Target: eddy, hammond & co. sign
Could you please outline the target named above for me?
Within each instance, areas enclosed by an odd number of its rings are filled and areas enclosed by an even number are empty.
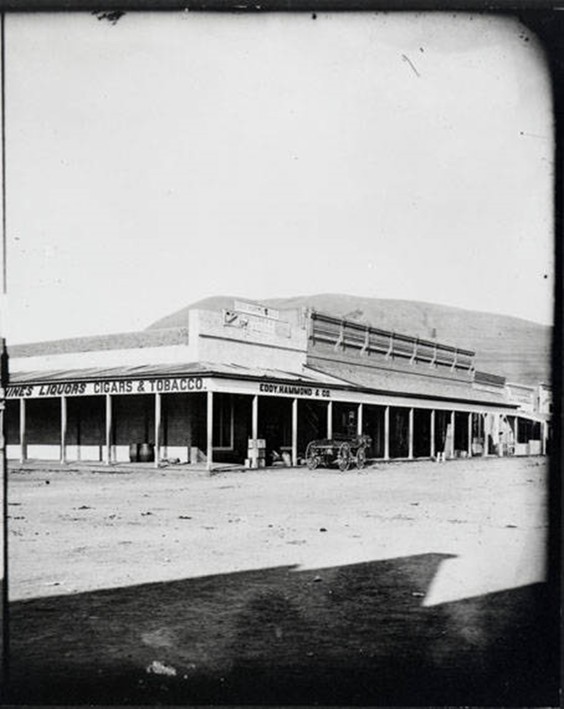
[[[143,394],[166,393],[185,393],[196,392],[205,390],[205,380],[201,377],[181,377],[177,378],[166,378],[150,380],[143,379],[137,380],[104,380],[88,382],[61,382],[45,384],[7,386],[6,394],[8,399],[21,398],[43,398],[65,396],[92,396],[108,394]]]
[[[286,396],[303,397],[315,397],[330,398],[331,393],[329,389],[311,386],[295,385],[276,383],[261,383],[259,386],[259,392],[266,394],[273,394]]]

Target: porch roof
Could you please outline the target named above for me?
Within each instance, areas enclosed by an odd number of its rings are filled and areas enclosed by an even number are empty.
[[[115,367],[101,367],[49,370],[18,371],[9,374],[9,386],[71,382],[108,380],[194,376],[218,376],[255,379],[260,378],[277,379],[285,381],[296,381],[317,382],[327,380],[322,375],[275,370],[254,367],[250,368],[235,364],[200,362],[142,365],[131,365]]]
[[[250,367],[235,364],[200,362],[182,363],[51,370],[20,371],[10,374],[8,386],[15,386],[111,380],[146,379],[157,379],[175,377],[212,376],[226,378],[257,380],[266,379],[283,383],[303,382],[352,391],[357,390],[367,393],[384,394],[397,397],[405,396],[421,399],[430,399],[477,403],[493,405],[513,410],[517,407],[507,402],[503,395],[474,389],[469,382],[438,381],[433,377],[410,376],[397,372],[337,364],[317,363],[306,366],[302,372]]]
[[[426,377],[417,372],[412,374],[368,366],[363,367],[326,361],[316,361],[310,363],[307,368],[313,373],[317,373],[334,378],[335,384],[338,379],[344,384],[357,388],[391,394],[430,398],[435,399],[461,401],[506,407],[513,410],[515,406],[507,401],[503,389],[499,394],[488,391],[474,389],[471,382],[451,380],[442,380],[435,377]]]

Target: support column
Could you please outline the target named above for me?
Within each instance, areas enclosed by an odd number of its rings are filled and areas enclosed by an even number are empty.
[[[251,433],[251,437],[256,440],[258,437],[258,395],[254,395],[252,398],[252,412]]]
[[[413,460],[414,454],[414,409],[413,407],[409,409],[408,428],[408,458]]]
[[[386,405],[384,413],[384,459],[389,461],[390,455],[390,448],[389,444],[390,432],[390,407]]]
[[[430,427],[430,454],[431,458],[435,458],[436,454],[435,436],[436,414],[436,410],[431,410]]]
[[[111,464],[111,457],[112,433],[113,429],[112,412],[112,402],[110,394],[106,394],[106,431],[105,454],[105,461],[104,461],[107,465]]]
[[[213,391],[207,391],[207,407],[206,418],[207,434],[206,457],[206,467],[208,471],[211,470],[213,461]]]
[[[489,423],[488,414],[483,414],[483,420],[484,442],[484,451],[483,455],[488,456],[490,451],[489,450],[489,437],[487,429],[488,429],[487,423]]]
[[[61,432],[60,455],[60,463],[66,463],[66,449],[67,427],[67,396],[61,396],[60,403],[61,401],[60,416]]]
[[[158,391],[155,395],[155,422],[154,420],[155,428],[154,434],[155,442],[155,446],[154,467],[158,469],[160,462],[161,429],[162,400],[161,399],[162,395]]]
[[[20,437],[20,463],[24,463],[27,457],[26,444],[26,399],[21,397],[20,402],[20,408],[19,412],[20,416],[20,425],[19,429]]]
[[[517,436],[517,432],[516,423],[517,417],[515,416],[512,417],[512,423],[510,418],[508,415],[508,422],[510,430],[509,433],[509,442],[510,446],[509,449],[511,455],[515,456],[516,452]]]
[[[497,453],[498,457],[503,457],[503,450],[502,441],[500,436],[501,430],[501,414],[494,414],[495,418],[494,439],[497,446]]]
[[[329,401],[327,405],[327,438],[333,438],[333,402]]]
[[[297,467],[298,463],[298,399],[294,398],[292,402],[292,465]]]
[[[454,409],[451,413],[450,421],[451,427],[451,439],[448,454],[450,459],[454,459],[455,455],[455,413]]]
[[[357,412],[357,436],[361,436],[363,432],[363,404],[359,402]]]
[[[547,452],[548,432],[548,423],[545,421],[541,421],[541,454],[546,456]]]
[[[468,458],[472,457],[472,428],[473,416],[472,412],[468,412],[468,430],[467,451]]]

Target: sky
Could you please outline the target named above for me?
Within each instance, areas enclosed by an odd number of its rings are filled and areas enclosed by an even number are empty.
[[[543,52],[535,36],[510,16],[430,13],[282,13],[243,15],[188,13],[128,13],[114,25],[87,13],[8,15],[6,19],[6,158],[8,307],[4,329],[9,343],[142,329],[156,319],[209,295],[231,295],[255,299],[331,292],[371,297],[412,299],[516,316],[544,323],[552,323],[553,257],[553,128],[550,83]]]

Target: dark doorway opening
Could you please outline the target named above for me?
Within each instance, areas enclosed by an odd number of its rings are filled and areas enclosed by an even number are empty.
[[[413,453],[415,458],[429,457],[431,453],[431,411],[423,409],[414,409],[414,438]]]
[[[390,407],[390,458],[407,458],[409,454],[409,408]]]

